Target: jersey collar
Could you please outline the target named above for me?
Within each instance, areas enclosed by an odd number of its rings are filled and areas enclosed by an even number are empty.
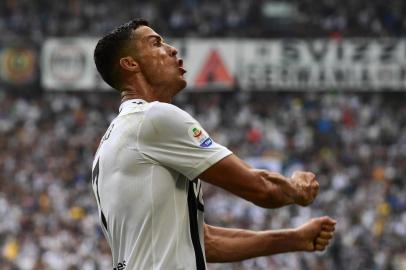
[[[119,108],[119,113],[121,113],[123,109],[131,106],[132,108],[132,106],[137,105],[147,104],[148,102],[144,101],[146,100],[140,99],[132,99],[128,100],[122,103]]]

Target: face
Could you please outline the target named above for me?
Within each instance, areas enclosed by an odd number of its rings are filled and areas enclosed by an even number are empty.
[[[156,89],[168,89],[175,94],[186,86],[186,81],[184,77],[186,71],[183,67],[183,59],[178,58],[176,49],[165,42],[162,37],[149,27],[145,26],[141,26],[134,31],[135,36],[134,40],[137,53],[136,57],[136,61],[139,65],[142,73],[149,84]]]

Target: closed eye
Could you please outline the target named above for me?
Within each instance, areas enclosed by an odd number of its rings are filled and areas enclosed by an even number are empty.
[[[158,47],[162,46],[163,42],[163,39],[159,36],[154,36],[154,40],[153,45]]]
[[[161,36],[155,34],[151,34],[153,35],[150,35],[146,37],[152,46],[161,47],[164,42]]]

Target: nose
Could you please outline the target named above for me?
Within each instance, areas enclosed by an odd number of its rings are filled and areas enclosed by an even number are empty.
[[[170,45],[168,45],[169,52],[170,56],[176,56],[178,53],[177,49],[174,47]]]

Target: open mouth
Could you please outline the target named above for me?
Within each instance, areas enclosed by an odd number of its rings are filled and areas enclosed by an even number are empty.
[[[186,73],[187,72],[183,67],[183,59],[179,58],[181,59],[177,59],[179,60],[177,61],[179,66],[179,69],[182,74],[182,75]]]
[[[179,67],[179,69],[182,74],[182,75],[186,73],[187,72],[183,67]]]

